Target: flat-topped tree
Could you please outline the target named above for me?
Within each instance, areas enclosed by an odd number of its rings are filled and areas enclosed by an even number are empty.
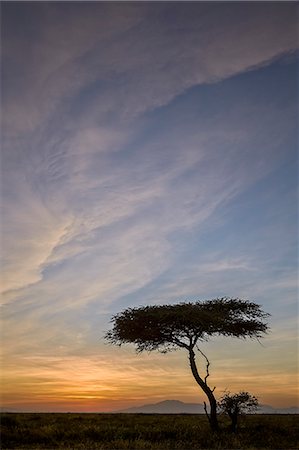
[[[210,362],[204,353],[199,349],[198,344],[203,341],[208,341],[211,336],[218,335],[242,338],[261,338],[269,326],[263,320],[269,315],[260,309],[260,306],[254,303],[236,298],[229,298],[225,297],[205,301],[187,302],[171,305],[163,305],[147,306],[136,308],[129,308],[112,317],[113,328],[106,333],[105,337],[109,342],[120,346],[127,343],[135,344],[137,352],[157,350],[164,353],[178,348],[182,348],[188,351],[191,370],[196,381],[207,396],[210,406],[210,410],[208,413],[205,402],[205,408],[212,430],[218,430],[217,409],[217,403],[214,393],[214,389],[208,385],[209,370]],[[195,360],[195,352],[196,348],[206,362],[206,371],[204,375],[200,374],[197,368]]]

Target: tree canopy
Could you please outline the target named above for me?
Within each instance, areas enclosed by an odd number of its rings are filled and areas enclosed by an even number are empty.
[[[256,411],[258,408],[258,399],[253,395],[245,391],[241,391],[241,392],[234,394],[227,393],[223,395],[218,403],[218,405],[221,411],[230,415],[230,416],[234,414],[238,415],[242,415],[247,413]]]
[[[206,301],[187,302],[169,305],[157,305],[134,308],[129,308],[117,314],[112,317],[113,329],[107,332],[106,339],[113,344],[120,345],[127,343],[134,343],[138,352],[157,350],[166,352],[178,347],[187,348],[195,346],[197,342],[207,340],[213,335],[231,336],[241,338],[260,338],[267,331],[268,327],[264,320],[269,315],[262,311],[259,305],[248,301],[223,297]]]

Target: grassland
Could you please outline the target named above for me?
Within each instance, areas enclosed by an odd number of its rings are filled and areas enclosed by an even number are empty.
[[[255,415],[242,418],[238,434],[231,434],[228,429],[229,423],[225,417],[221,418],[221,432],[217,434],[210,432],[205,415],[182,415],[98,414],[22,413],[2,413],[1,418],[2,440],[1,449],[88,449],[92,450],[121,449],[183,450],[204,449],[298,449],[298,415]]]

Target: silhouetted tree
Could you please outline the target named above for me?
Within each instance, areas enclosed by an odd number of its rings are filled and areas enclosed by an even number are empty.
[[[215,387],[211,388],[208,384],[209,370],[210,363],[207,357],[198,347],[199,341],[207,341],[212,335],[232,336],[240,338],[260,338],[267,330],[267,324],[262,320],[269,315],[262,311],[259,305],[236,298],[234,299],[224,297],[206,301],[189,302],[170,305],[147,306],[136,308],[129,308],[113,316],[111,320],[114,328],[106,333],[105,337],[109,342],[120,346],[126,343],[131,343],[135,344],[137,352],[157,350],[164,353],[179,348],[187,350],[192,373],[196,381],[207,397],[210,405],[209,414],[204,401],[205,410],[212,430],[218,430],[217,409],[217,402],[214,395]],[[195,360],[195,352],[196,348],[206,361],[206,370],[205,375],[200,374],[197,368]]]
[[[240,415],[244,415],[245,413],[249,413],[257,410],[258,406],[258,401],[256,397],[246,392],[243,391],[236,394],[231,395],[230,393],[226,393],[220,400],[218,404],[221,412],[228,414],[231,420],[231,429],[233,432],[237,432],[238,418]]]

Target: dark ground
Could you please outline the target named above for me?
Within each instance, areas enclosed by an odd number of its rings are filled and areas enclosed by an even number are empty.
[[[88,449],[92,450],[144,449],[164,450],[219,449],[282,449],[298,449],[299,434],[298,429],[299,415],[251,415],[241,419],[239,433],[233,434],[228,430],[229,422],[225,417],[220,417],[222,431],[217,434],[210,432],[207,419],[204,415],[123,414],[36,413],[1,413],[1,449]]]

